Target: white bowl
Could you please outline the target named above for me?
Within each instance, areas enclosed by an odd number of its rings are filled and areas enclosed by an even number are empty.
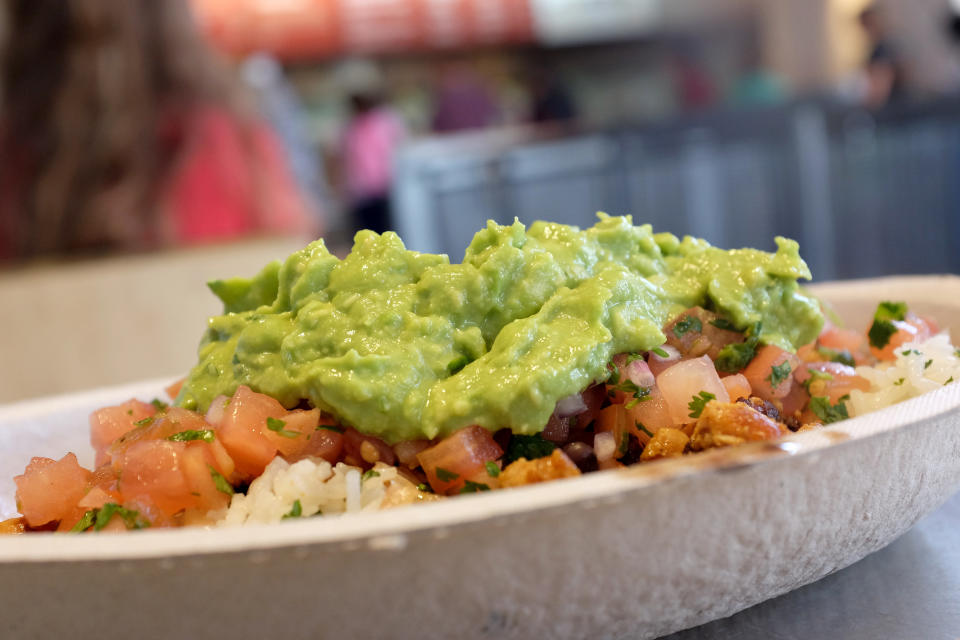
[[[960,483],[960,383],[882,411],[783,439],[546,484],[375,513],[224,530],[188,529],[99,536],[54,534],[0,537],[0,637],[142,637],[321,638],[474,638],[650,638],[722,617],[820,578],[884,547],[951,495]],[[11,476],[21,472],[30,455],[62,456],[68,449],[88,454],[87,415],[92,409],[136,395],[146,400],[160,393],[161,381],[0,407],[0,513],[13,512]],[[879,299],[904,299],[918,312],[934,313],[943,326],[960,333],[960,277],[944,276],[833,283],[815,288],[857,326],[864,325]]]

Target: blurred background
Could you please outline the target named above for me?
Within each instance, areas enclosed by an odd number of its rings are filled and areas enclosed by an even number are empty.
[[[199,332],[196,310],[215,312],[202,279],[254,272],[265,257],[279,257],[309,237],[322,236],[338,254],[347,252],[356,229],[396,230],[411,249],[448,253],[455,262],[485,220],[546,219],[589,227],[600,210],[678,234],[695,234],[723,247],[750,246],[772,249],[774,234],[797,238],[817,280],[905,273],[960,272],[960,3],[943,0],[163,0],[3,0],[0,18],[0,299],[33,302],[1,305],[0,322],[11,342],[0,349],[6,361],[57,348],[56,336],[77,335],[77,316],[54,303],[70,300],[86,313],[84,341],[108,349],[121,331],[107,311],[123,301],[131,324],[164,345],[189,337],[185,355],[126,351],[161,373],[188,365]],[[80,364],[46,372],[46,388],[60,388],[77,378]],[[29,395],[37,383],[12,379],[6,397]],[[157,303],[162,288],[175,289],[180,314]],[[104,380],[135,374],[118,364]]]

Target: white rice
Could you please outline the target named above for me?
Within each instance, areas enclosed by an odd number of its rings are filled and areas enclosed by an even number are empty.
[[[296,500],[300,502],[300,518],[320,514],[326,516],[350,512],[371,511],[425,499],[413,483],[399,474],[397,468],[379,463],[366,475],[359,468],[340,463],[335,466],[320,458],[309,458],[290,464],[278,456],[266,468],[263,474],[251,483],[246,494],[235,493],[225,514],[216,524],[222,526],[277,522],[293,511]]]
[[[856,390],[851,392],[848,407],[851,416],[865,414],[923,394],[955,381],[960,381],[960,360],[947,332],[943,332],[925,341],[907,343],[896,349],[896,361],[875,366],[862,366],[856,368],[857,373],[871,382],[871,390],[867,392]]]

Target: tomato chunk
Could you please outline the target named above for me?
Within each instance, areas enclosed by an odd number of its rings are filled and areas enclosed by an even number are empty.
[[[131,399],[123,404],[107,407],[94,411],[90,416],[90,442],[96,453],[96,465],[99,466],[109,460],[108,447],[117,439],[136,428],[138,422],[142,422],[156,413],[156,408],[152,405],[135,399]]]
[[[799,358],[794,354],[774,345],[764,345],[758,349],[756,355],[743,372],[751,387],[753,394],[765,400],[771,401],[781,399],[789,394],[793,386],[794,379],[793,374],[799,363]]]
[[[467,480],[482,482],[486,463],[498,459],[503,455],[503,451],[493,438],[491,433],[482,427],[474,425],[461,429],[433,446],[419,453],[417,457],[428,479],[430,485],[436,493],[449,495],[457,493],[464,488]]]
[[[16,496],[18,508],[30,526],[35,527],[66,518],[77,509],[77,504],[87,491],[92,473],[79,465],[75,454],[69,453],[57,461],[48,458],[36,457],[28,464],[23,474],[15,477],[14,481],[17,487]]]

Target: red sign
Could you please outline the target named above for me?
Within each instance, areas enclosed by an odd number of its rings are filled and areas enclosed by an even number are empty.
[[[267,51],[284,58],[313,58],[353,52],[375,53],[448,48],[501,43],[526,42],[532,40],[532,20],[528,0],[192,0],[201,26],[219,47],[232,54],[241,55],[256,51]]]

